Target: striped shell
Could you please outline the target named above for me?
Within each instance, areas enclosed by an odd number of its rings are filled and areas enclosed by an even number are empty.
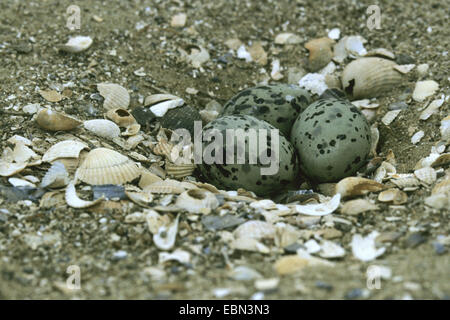
[[[81,151],[82,150],[89,147],[85,143],[73,140],[66,140],[58,143],[54,145],[50,148],[47,151],[43,156],[42,161],[45,162],[52,162],[57,159],[64,158],[78,158]]]
[[[436,181],[437,177],[436,170],[430,167],[426,167],[414,171],[414,175],[422,182],[428,185],[434,184],[433,183]]]
[[[167,161],[165,165],[165,169],[167,174],[172,177],[179,179],[188,176],[192,175],[196,167],[195,164],[175,164]]]
[[[66,131],[71,130],[79,126],[82,122],[76,119],[61,113],[51,110],[47,108],[42,108],[38,113],[36,118],[36,122],[41,128],[52,131]]]
[[[129,105],[130,101],[130,96],[127,90],[123,87],[117,84],[111,83],[100,83],[96,85],[99,92],[105,99],[103,107],[108,110],[112,109],[119,108],[127,109]]]
[[[52,165],[43,178],[41,183],[41,187],[46,188],[44,187],[57,188],[66,186],[69,182],[69,175],[63,163],[58,161],[57,161],[52,164]]]
[[[342,74],[342,82],[345,92],[354,99],[370,98],[378,96],[390,90],[401,82],[402,78],[401,73],[400,73],[394,69],[395,63],[389,60],[375,57],[370,57],[368,58],[361,58],[352,62],[345,67]]]
[[[120,185],[133,180],[140,176],[140,168],[131,160],[127,157],[113,150],[105,148],[96,148],[89,152],[86,158],[76,172],[76,178],[88,184],[95,185],[111,184]]]
[[[90,120],[84,121],[83,125],[84,125],[85,129],[101,137],[109,139],[114,139],[120,136],[120,128],[113,122],[109,120],[101,119],[93,119],[95,120]]]

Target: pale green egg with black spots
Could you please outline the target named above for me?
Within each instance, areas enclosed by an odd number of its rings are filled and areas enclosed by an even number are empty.
[[[236,114],[250,115],[267,122],[278,128],[288,139],[290,134],[292,126],[295,120],[300,113],[307,108],[311,100],[310,94],[305,90],[296,85],[286,84],[276,84],[272,85],[263,85],[243,90],[230,99],[225,105],[221,115],[238,115]]]
[[[317,182],[326,182],[337,181],[345,177],[353,175],[365,164],[370,151],[371,141],[371,130],[365,117],[357,108],[347,101],[335,99],[320,99],[312,104],[298,117],[293,126],[291,134],[291,140],[297,151],[301,168],[304,174]]]
[[[260,196],[279,192],[294,181],[298,181],[299,168],[295,149],[278,129],[266,122],[247,115],[231,115],[219,118],[209,123],[203,128],[202,149],[202,162],[198,167],[200,172],[207,182],[226,190],[235,190],[242,188],[254,192]]]

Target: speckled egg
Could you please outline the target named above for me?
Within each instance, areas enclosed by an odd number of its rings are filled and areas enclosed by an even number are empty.
[[[305,175],[318,182],[331,182],[355,174],[365,163],[369,153],[371,144],[371,133],[369,125],[366,119],[358,109],[349,102],[331,98],[329,99],[320,99],[312,104],[298,117],[293,126],[291,134],[291,141],[294,145],[298,153],[300,161],[300,166]]]
[[[230,99],[223,108],[222,115],[232,115],[239,114],[250,115],[267,122],[279,129],[285,136],[289,138],[292,126],[297,116],[310,104],[310,94],[305,90],[296,85],[284,84],[276,84],[272,85],[263,85],[243,90]]]
[[[219,118],[209,123],[203,129],[203,140],[202,163],[198,166],[201,173],[208,182],[226,190],[235,190],[242,188],[252,191],[259,195],[265,195],[278,192],[293,181],[297,181],[299,169],[295,149],[279,130],[266,122],[247,115],[232,115]],[[209,133],[215,130],[221,134],[222,138],[207,138]],[[245,154],[245,162],[237,163],[238,154]],[[208,164],[205,160],[205,155],[211,155],[215,159]],[[219,148],[211,148],[217,144],[214,143],[223,139],[223,144],[218,143]],[[260,171],[264,168],[270,172],[269,168],[275,169],[268,174]],[[255,138],[250,138],[252,133],[251,129],[255,129]],[[227,138],[226,133],[229,129],[233,134]],[[249,155],[257,156],[251,162]],[[241,134],[235,129],[242,129]],[[279,151],[274,153],[275,147]],[[237,136],[243,139],[238,141]],[[277,154],[279,161],[275,158]],[[276,142],[278,136],[278,145]]]

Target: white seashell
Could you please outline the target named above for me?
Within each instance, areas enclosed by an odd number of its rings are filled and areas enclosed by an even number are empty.
[[[94,185],[113,184],[119,185],[131,181],[140,176],[140,170],[136,163],[135,163],[127,157],[113,150],[105,148],[96,148],[89,152],[86,158],[76,172],[75,177],[88,184]]]
[[[314,94],[321,95],[328,87],[326,83],[325,82],[325,76],[321,74],[317,73],[308,73],[299,80],[299,86],[313,93]]]
[[[189,263],[191,258],[191,254],[188,252],[180,249],[176,249],[174,252],[170,253],[164,252],[160,252],[159,254],[159,258],[158,260],[160,264],[162,264],[168,261],[176,261],[182,264],[187,264]]]
[[[407,202],[407,194],[399,189],[393,188],[392,189],[388,189],[381,192],[378,196],[378,201],[383,202],[393,202],[394,205],[398,205],[403,204]]]
[[[426,120],[433,114],[437,112],[444,102],[445,101],[444,98],[440,98],[442,99],[437,99],[432,101],[425,110],[423,110],[419,118],[421,120]]]
[[[407,64],[405,65],[398,65],[394,66],[394,69],[398,71],[403,74],[409,73],[415,66],[415,64]]]
[[[54,162],[45,175],[42,180],[41,185],[42,188],[50,187],[51,188],[57,188],[66,186],[70,181],[69,180],[69,175],[63,163],[58,161],[57,161],[55,162]]]
[[[371,50],[364,56],[367,57],[374,56],[378,56],[389,59],[394,60],[395,58],[395,54],[388,50],[384,48],[378,48]]]
[[[127,90],[123,87],[117,84],[111,83],[100,83],[96,85],[99,92],[105,99],[103,106],[107,110],[119,108],[127,109],[129,105],[130,101],[130,96]]]
[[[156,234],[153,235],[153,241],[157,248],[163,250],[168,250],[172,249],[175,244],[176,238],[178,231],[178,229],[179,215],[178,215],[172,224],[167,227],[165,226],[161,226]]]
[[[354,199],[356,200],[352,200],[345,202],[340,211],[342,214],[353,215],[358,215],[358,214],[363,212],[375,210],[379,210],[379,207],[368,200],[364,199]]]
[[[446,176],[448,177],[444,180],[436,184],[432,190],[432,195],[439,194],[450,194],[450,177]]]
[[[423,138],[425,134],[424,131],[421,130],[414,134],[411,138],[411,143],[416,144]]]
[[[295,204],[295,209],[297,213],[299,213],[307,215],[318,216],[322,216],[327,215],[333,212],[338,208],[340,203],[341,195],[342,194],[338,193],[332,197],[329,201],[322,203],[318,204],[296,205]]]
[[[27,146],[31,146],[32,144],[32,142],[28,139],[22,136],[16,135],[13,136],[6,141],[9,143],[15,145],[21,143]]]
[[[139,205],[142,206],[146,207],[147,206],[153,201],[153,196],[151,193],[147,192],[137,192],[125,191],[125,193],[130,200]]]
[[[370,57],[368,58],[361,58],[352,62],[345,67],[342,74],[342,84],[345,92],[355,99],[376,97],[390,90],[401,82],[402,78],[401,74],[393,68],[396,64],[389,60],[380,58]]]
[[[337,244],[331,241],[324,240],[321,244],[321,250],[319,251],[319,255],[320,257],[330,259],[335,258],[339,258],[344,257],[346,253],[344,248],[343,248]]]
[[[170,162],[166,162],[165,168],[168,175],[177,179],[180,179],[184,177],[192,175],[196,167],[195,164],[174,164]]]
[[[444,154],[440,154],[431,164],[432,167],[442,166],[446,164],[450,163],[450,153],[442,153]]]
[[[58,143],[49,148],[43,156],[42,161],[45,162],[51,162],[58,159],[63,158],[78,158],[80,154],[81,150],[89,148],[86,144],[82,142],[73,140],[66,140]]]
[[[313,239],[311,239],[309,240],[302,245],[306,248],[306,251],[310,254],[318,253],[321,249],[321,246]]]
[[[245,238],[238,238],[233,240],[230,245],[232,249],[239,250],[243,250],[247,251],[258,252],[263,254],[267,254],[270,253],[270,249],[262,243],[256,239],[248,237],[243,237]]]
[[[280,222],[276,224],[275,228],[276,228],[275,232],[274,241],[276,246],[280,248],[283,248],[292,244],[296,242],[300,237],[300,231],[296,228],[288,224],[281,222]]]
[[[449,194],[438,193],[425,198],[424,202],[426,205],[436,209],[448,209],[450,206],[450,198]]]
[[[384,247],[377,249],[375,243],[376,237],[380,234],[376,231],[372,231],[367,237],[363,237],[359,234],[353,235],[351,244],[352,250],[354,257],[364,262],[372,261],[373,260],[380,256],[385,252],[386,248]]]
[[[34,158],[38,158],[39,156],[31,149],[27,146],[21,142],[20,142],[16,144],[12,153],[12,160],[17,163],[25,163],[29,162]]]
[[[27,163],[11,163],[0,160],[0,176],[2,176],[6,177],[11,176],[20,172],[27,166]]]
[[[364,47],[364,43],[368,42],[363,37],[359,36],[348,36],[345,43],[345,47],[348,53],[355,56],[364,56],[367,52],[367,51]]]
[[[340,38],[340,32],[341,32],[339,28],[334,28],[330,30],[327,35],[330,39],[337,40]]]
[[[62,113],[57,112],[47,108],[42,108],[38,113],[36,117],[36,122],[41,128],[52,131],[66,131],[71,130],[81,125],[81,121],[69,116]]]
[[[146,219],[149,230],[152,235],[153,235],[157,234],[161,227],[169,225],[171,221],[168,215],[161,215],[157,212],[155,210],[149,209],[145,209],[144,212],[146,216]]]
[[[389,162],[383,161],[380,166],[377,169],[375,172],[373,180],[381,184],[388,174],[396,174],[396,168],[391,164]]]
[[[276,230],[274,225],[264,221],[255,220],[251,220],[242,224],[234,230],[233,234],[236,239],[243,238],[250,238],[258,240],[263,239],[273,239],[275,235]]]
[[[22,177],[25,179],[33,183],[38,183],[40,181],[39,178],[36,177],[31,175],[27,175]]]
[[[170,94],[152,94],[154,95],[147,96],[145,99],[144,106],[151,106],[156,104],[160,102],[171,100],[175,100],[180,99],[180,97]]]
[[[138,134],[140,130],[141,126],[140,124],[135,123],[130,125],[126,128],[126,131],[121,134],[124,136],[134,136]]]
[[[426,98],[432,95],[438,90],[439,86],[439,85],[436,81],[430,80],[426,80],[424,81],[418,81],[415,86],[415,88],[412,95],[413,100],[420,102],[424,101]]]
[[[377,154],[377,152],[376,152],[379,140],[379,135],[380,137],[379,131],[376,125],[375,124],[371,126],[371,145],[370,154],[374,156],[378,155]]]
[[[36,185],[26,180],[17,178],[10,178],[9,177],[8,182],[15,187],[36,187]]]
[[[393,122],[398,115],[398,114],[403,110],[400,109],[396,110],[388,111],[384,116],[381,121],[387,126]]]
[[[297,44],[301,42],[302,42],[302,40],[298,35],[291,33],[281,33],[276,36],[274,41],[276,45],[277,44]]]
[[[93,42],[92,38],[88,36],[77,36],[75,37],[71,37],[65,45],[61,46],[61,50],[66,52],[75,53],[81,52],[86,50],[90,47]]]
[[[430,185],[434,183],[436,181],[437,177],[436,170],[430,167],[426,167],[414,171],[415,176],[421,181],[428,185]]]
[[[190,213],[208,213],[213,210],[219,206],[219,202],[214,194],[210,192],[203,189],[191,189],[180,194],[177,199],[175,205],[182,209],[186,210]]]
[[[373,180],[368,179],[359,177],[347,177],[338,182],[335,189],[337,194],[341,194],[342,198],[355,196],[364,195],[370,192],[378,192],[384,189],[384,185]]]
[[[450,142],[450,116],[448,116],[442,120],[441,119],[440,133],[441,131],[442,140],[448,143]]]
[[[416,187],[420,185],[420,184],[419,180],[412,176],[413,177],[403,177],[391,179],[390,181],[394,183],[397,187],[402,188]]]
[[[81,199],[77,196],[75,186],[73,181],[67,185],[65,195],[65,199],[68,206],[75,208],[85,208],[93,206],[104,200],[104,196],[94,201],[86,201]]]
[[[83,125],[84,125],[85,129],[101,137],[113,140],[114,139],[119,137],[120,133],[120,128],[113,122],[109,120],[101,119],[93,119],[95,120],[90,120],[84,121]]]
[[[158,117],[163,117],[169,109],[171,109],[184,105],[184,100],[180,98],[176,99],[174,99],[162,102],[161,102],[150,107],[150,110]]]

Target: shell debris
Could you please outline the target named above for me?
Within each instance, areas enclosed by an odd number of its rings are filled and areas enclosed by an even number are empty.
[[[129,105],[130,101],[130,96],[127,89],[117,84],[111,83],[100,83],[96,85],[101,96],[105,98],[103,105],[103,107],[107,110],[119,108],[127,109]]]
[[[381,121],[387,126],[389,126],[396,118],[402,110],[400,109],[396,110],[388,111],[383,117]]]

